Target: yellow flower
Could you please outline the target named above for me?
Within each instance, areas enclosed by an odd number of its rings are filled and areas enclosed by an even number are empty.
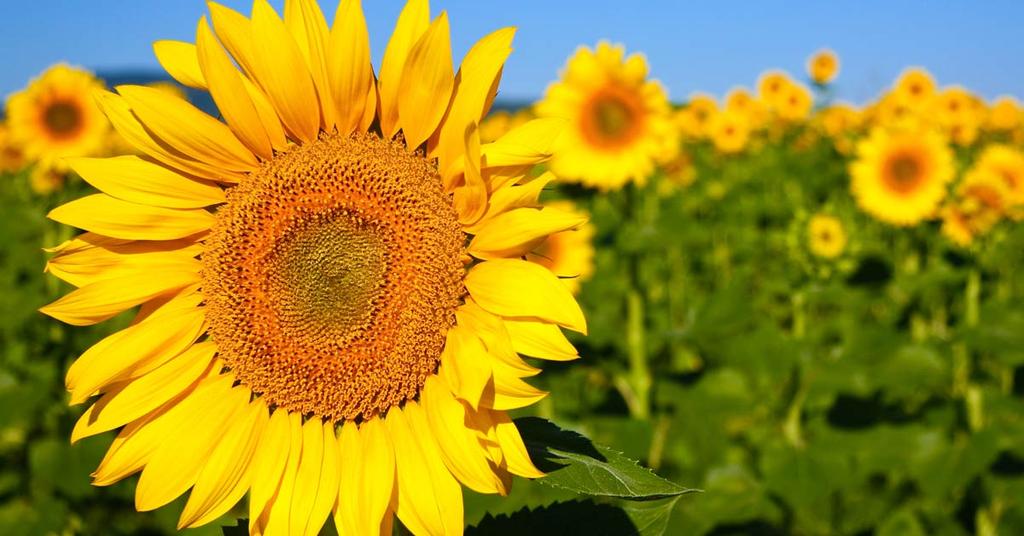
[[[29,185],[31,190],[38,195],[45,196],[60,190],[64,185],[66,178],[65,173],[58,169],[41,161],[35,165],[29,174]]]
[[[178,526],[200,526],[226,513],[248,492],[249,526],[253,534],[316,534],[332,512],[339,534],[389,534],[394,514],[415,534],[462,534],[462,485],[481,493],[507,494],[512,476],[540,477],[506,411],[528,406],[546,395],[523,380],[540,372],[518,355],[569,361],[578,355],[561,330],[587,331],[584,316],[571,294],[549,269],[521,259],[549,235],[584,224],[577,215],[538,206],[537,196],[551,174],[528,180],[525,173],[548,158],[564,120],[533,120],[490,144],[480,144],[478,129],[511,48],[514,28],[498,29],[471,48],[455,76],[446,13],[431,20],[426,0],[410,0],[400,15],[379,69],[371,67],[368,29],[358,0],[343,0],[331,28],[314,1],[287,0],[283,21],[265,0],[256,0],[251,19],[211,2],[212,31],[205,18],[198,25],[196,44],[163,41],[155,45],[159,61],[178,82],[210,91],[223,122],[164,92],[141,86],[122,86],[98,97],[112,124],[146,156],[73,160],[74,170],[102,192],[57,207],[49,217],[87,232],[56,248],[46,270],[79,288],[41,310],[71,325],[92,325],[141,304],[133,324],[92,346],[72,365],[65,380],[75,405],[101,393],[76,425],[72,440],[121,429],[93,477],[95,485],[108,485],[140,471],[135,504],[141,512],[161,507],[191,489]]]
[[[834,216],[820,213],[814,215],[809,221],[807,227],[807,236],[810,252],[816,256],[828,259],[833,259],[841,255],[846,249],[848,238],[842,222]]]
[[[719,106],[714,97],[703,93],[694,93],[690,98],[686,105],[675,112],[674,120],[683,136],[695,139],[701,139],[709,136],[709,128],[714,118],[719,112]]]
[[[838,56],[835,52],[829,49],[821,49],[809,58],[807,66],[808,73],[810,77],[815,83],[823,85],[827,84],[833,81],[838,74],[840,65]]]
[[[768,107],[773,108],[777,107],[781,101],[785,99],[788,87],[794,84],[790,77],[785,73],[780,71],[768,71],[759,76],[758,87],[758,93],[759,97]]]
[[[631,180],[641,183],[652,173],[657,155],[676,143],[666,92],[658,81],[648,80],[648,65],[643,55],[633,54],[626,58],[623,46],[600,42],[594,50],[581,46],[568,62],[560,80],[548,87],[545,96],[536,109],[539,116],[566,119],[568,124],[558,142],[550,166],[559,177],[603,189],[619,188]]]
[[[792,122],[803,121],[809,117],[813,103],[813,99],[811,93],[804,85],[793,82],[785,87],[776,104],[776,111],[778,115],[782,120]]]
[[[949,239],[958,245],[964,247],[970,246],[975,237],[987,232],[998,223],[1005,213],[1007,198],[1007,186],[1000,176],[986,168],[975,166],[966,174],[964,179],[958,187],[955,198],[943,211],[943,221],[942,232]]]
[[[930,73],[925,69],[917,67],[905,69],[896,82],[893,92],[895,99],[900,105],[913,109],[920,109],[929,104],[936,91],[936,84]]]
[[[1018,102],[1015,98],[1008,96],[1000,96],[993,104],[989,111],[988,120],[988,125],[990,129],[997,131],[1010,131],[1015,129],[1022,124],[1021,118],[1024,114]]]
[[[6,173],[18,171],[25,167],[25,159],[21,146],[12,139],[11,135],[6,123],[0,123],[0,173]]]
[[[46,165],[57,166],[63,170],[61,159],[68,157],[97,155],[104,145],[109,127],[107,120],[96,106],[93,99],[94,92],[103,87],[93,75],[85,71],[61,64],[52,67],[30,83],[27,88],[10,96],[7,102],[8,126],[15,142],[21,145],[26,159],[30,161],[45,161]]]
[[[541,265],[560,277],[561,281],[574,294],[578,294],[582,283],[589,279],[594,271],[594,248],[592,243],[595,232],[593,225],[588,222],[576,228],[551,234],[528,258]],[[555,209],[567,214],[573,214],[582,219],[589,220],[589,214],[576,207],[571,201],[562,200],[545,203],[546,207]]]
[[[749,137],[749,126],[745,117],[736,112],[725,112],[716,115],[710,126],[710,137],[718,151],[729,154],[740,152],[746,147]]]
[[[823,110],[819,117],[823,129],[829,136],[835,138],[851,132],[860,127],[860,114],[856,108],[852,105],[847,103],[836,103]]]
[[[982,152],[975,165],[977,169],[982,170],[987,174],[1001,178],[1006,187],[1006,193],[1010,216],[1015,220],[1024,219],[1024,154],[1019,150],[1007,145],[996,144],[989,146]]]
[[[857,159],[850,167],[852,193],[861,208],[879,220],[899,226],[910,226],[933,216],[946,194],[946,186],[954,177],[953,156],[944,139],[934,132],[913,130],[891,131],[879,128],[857,145]]]
[[[758,128],[763,124],[766,113],[763,103],[757,100],[748,89],[741,87],[737,87],[730,90],[725,98],[724,107],[727,112],[735,112],[745,117],[752,130]]]

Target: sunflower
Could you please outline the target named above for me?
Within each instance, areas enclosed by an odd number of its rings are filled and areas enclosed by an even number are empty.
[[[24,154],[21,146],[12,139],[9,129],[5,123],[0,123],[0,173],[6,173],[15,172],[21,170],[26,165]]]
[[[741,87],[737,87],[730,90],[727,94],[724,100],[724,108],[726,112],[732,112],[740,114],[745,117],[752,130],[762,125],[764,121],[766,111],[763,104],[758,100],[754,96],[747,88]]]
[[[716,115],[709,128],[709,135],[716,149],[722,153],[731,154],[742,151],[747,145],[750,131],[749,124],[744,116],[735,112],[724,112]]]
[[[62,158],[68,157],[97,155],[103,148],[110,125],[92,99],[92,94],[103,86],[91,73],[58,63],[30,83],[27,88],[10,96],[7,102],[8,124],[11,136],[23,147],[25,158],[31,161],[46,161],[48,165],[63,167]]]
[[[534,262],[540,264],[561,277],[561,281],[576,295],[580,290],[581,284],[591,277],[594,271],[594,248],[592,243],[595,232],[594,227],[588,222],[577,228],[552,234],[528,257]],[[581,219],[589,219],[589,215],[567,200],[559,200],[545,203],[546,207],[565,213],[577,215]]]
[[[837,217],[822,213],[818,213],[811,217],[807,225],[807,231],[808,249],[812,254],[825,259],[834,259],[845,251],[848,240],[846,232],[842,223]]]
[[[838,74],[840,65],[838,56],[835,52],[829,49],[822,49],[815,53],[808,59],[807,70],[810,77],[813,82],[820,85],[825,85],[833,81]]]
[[[563,120],[532,120],[491,144],[480,144],[477,126],[493,99],[515,30],[507,27],[489,35],[468,50],[458,74],[453,70],[447,14],[431,19],[426,0],[412,0],[403,8],[375,78],[367,28],[359,0],[342,1],[332,28],[311,0],[287,0],[283,19],[263,0],[256,0],[251,19],[215,3],[198,25],[196,43],[157,42],[157,59],[178,82],[210,92],[224,123],[166,92],[139,86],[122,86],[97,98],[112,124],[145,155],[73,160],[73,169],[101,192],[56,208],[49,217],[87,232],[55,248],[47,270],[78,288],[41,311],[71,325],[92,325],[141,304],[131,326],[100,341],[71,365],[66,381],[75,405],[99,394],[72,431],[72,441],[117,428],[121,430],[93,476],[95,485],[106,486],[141,471],[135,493],[138,511],[157,509],[192,488],[178,526],[200,526],[222,515],[247,494],[251,534],[316,534],[331,513],[341,534],[389,534],[395,514],[413,534],[462,534],[462,485],[481,493],[507,494],[513,475],[540,478],[507,411],[531,405],[546,395],[523,380],[539,372],[518,354],[562,361],[578,357],[560,329],[586,332],[585,319],[573,296],[549,269],[522,259],[549,235],[580,226],[581,217],[537,205],[537,196],[551,174],[530,180],[524,174],[548,157]]]
[[[987,147],[981,154],[974,166],[990,174],[1000,178],[1006,186],[1006,192],[1009,215],[1016,220],[1024,219],[1024,154],[1019,150],[1008,145],[1000,144],[994,144]]]
[[[905,70],[897,80],[893,89],[893,94],[899,105],[912,109],[918,110],[929,104],[936,91],[936,84],[930,73],[925,68],[913,67]]]
[[[603,189],[619,188],[631,180],[641,183],[652,173],[657,156],[676,143],[675,133],[670,116],[670,107],[665,90],[658,81],[648,80],[648,65],[643,55],[633,54],[626,58],[623,46],[600,42],[594,50],[582,46],[568,62],[559,81],[549,86],[544,97],[535,109],[540,117],[565,118],[569,122],[556,146],[550,165],[553,172],[560,177]]]
[[[686,105],[675,112],[674,121],[684,137],[694,139],[703,139],[709,135],[709,128],[714,118],[720,111],[717,101],[713,96],[702,93],[693,93]]]
[[[896,225],[909,226],[933,216],[946,194],[946,186],[954,177],[953,156],[943,137],[931,131],[901,130],[892,131],[877,128],[857,145],[857,158],[850,166],[852,192],[861,208],[879,220]]]
[[[29,186],[33,193],[41,196],[45,196],[53,193],[61,189],[64,185],[67,178],[65,172],[46,162],[43,161],[36,164],[31,170],[28,176],[29,180]]]
[[[1008,190],[1006,184],[999,175],[986,167],[974,166],[965,176],[962,182],[958,185],[955,198],[943,211],[942,233],[953,242],[962,247],[969,247],[976,237],[990,231],[1004,216],[1007,206]]]
[[[1020,126],[1024,112],[1021,108],[1020,104],[1015,98],[1008,96],[999,96],[993,103],[989,111],[987,124],[990,129],[996,131],[1004,132],[1013,130]]]
[[[784,87],[776,102],[776,112],[779,118],[788,122],[797,122],[805,120],[809,117],[813,104],[813,98],[811,92],[806,87],[801,84],[793,82]]]

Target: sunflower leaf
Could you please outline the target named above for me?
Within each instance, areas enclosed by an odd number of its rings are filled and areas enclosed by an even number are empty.
[[[619,501],[612,503],[597,503],[591,500],[559,502],[531,509],[523,508],[513,513],[497,515],[488,514],[476,525],[466,529],[467,536],[480,535],[495,536],[529,534],[536,536],[571,534],[605,534],[651,536],[660,536],[665,533],[673,506],[679,500],[677,496],[655,502]]]
[[[640,466],[637,462],[610,448],[595,444],[577,433],[561,429],[549,421],[533,417],[526,417],[515,420],[534,465],[548,475],[538,481],[543,484],[597,497],[610,497],[638,501],[649,501],[674,497],[697,491],[680,486],[653,473],[650,469]]]

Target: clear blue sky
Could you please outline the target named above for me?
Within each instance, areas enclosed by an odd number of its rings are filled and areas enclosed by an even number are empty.
[[[1024,3],[1018,0],[974,1],[743,1],[721,2],[570,0],[433,0],[432,11],[449,10],[456,62],[476,39],[501,26],[512,25],[519,27],[514,52],[506,67],[501,96],[509,100],[539,97],[578,44],[591,44],[603,38],[626,44],[627,50],[647,53],[653,75],[663,81],[676,101],[699,89],[720,95],[736,84],[751,86],[761,70],[777,66],[803,77],[806,56],[821,46],[830,46],[840,54],[843,64],[837,90],[840,97],[860,103],[874,96],[908,64],[924,65],[944,84],[959,83],[989,98],[1005,93],[1024,98]],[[160,38],[192,40],[197,19],[206,10],[203,0],[41,0],[7,8],[0,29],[0,50],[4,51],[0,74],[0,95],[6,96],[48,65],[61,60],[98,70],[157,69],[149,44]],[[375,58],[378,62],[402,3],[394,0],[364,0]],[[224,0],[225,4],[247,13],[252,3],[248,0]],[[332,17],[335,1],[321,0],[321,5]],[[283,0],[271,2],[280,9]]]

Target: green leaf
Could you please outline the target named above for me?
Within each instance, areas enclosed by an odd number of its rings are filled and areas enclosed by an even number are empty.
[[[677,496],[695,491],[680,486],[656,475],[636,462],[607,447],[595,445],[583,436],[560,428],[548,421],[533,417],[516,419],[516,423],[533,461],[538,468],[548,475],[539,481],[544,484],[592,496],[621,498],[632,500],[654,500]]]
[[[532,509],[524,508],[514,513],[495,516],[487,515],[475,526],[467,529],[466,536],[519,536],[523,534],[534,536],[559,536],[567,534],[605,535],[626,536],[630,535],[649,536],[659,536],[663,534],[672,508],[678,497],[673,497],[662,501],[643,503],[633,502],[633,510],[611,504],[597,503],[590,500],[562,502]]]

